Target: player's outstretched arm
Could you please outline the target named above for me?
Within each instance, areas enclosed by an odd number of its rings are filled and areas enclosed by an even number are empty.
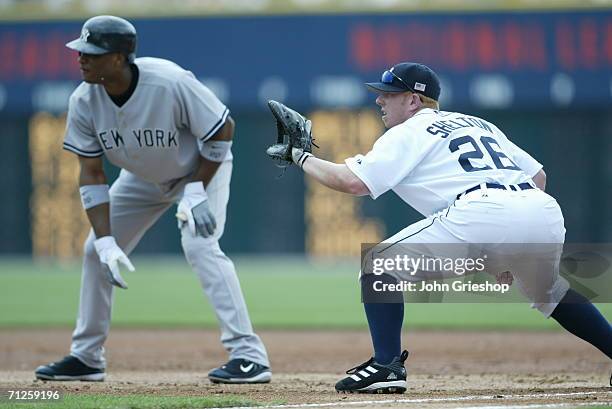
[[[313,155],[309,154],[307,158],[300,158],[301,152],[295,152],[294,160],[297,165],[301,161],[301,166],[304,172],[322,184],[334,190],[358,196],[370,195],[369,188],[344,164],[338,164],[317,158]]]

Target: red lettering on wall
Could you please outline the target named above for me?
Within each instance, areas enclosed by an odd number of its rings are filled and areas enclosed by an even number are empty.
[[[397,61],[397,62],[405,60],[408,56],[404,55],[403,56],[401,44],[402,39],[399,31],[395,26],[390,26],[383,29],[379,41],[379,47],[382,49],[385,62],[386,61]]]
[[[362,25],[352,33],[351,42],[354,51],[353,58],[361,68],[366,69],[387,67],[401,60],[414,60],[462,71],[471,68],[489,70],[496,69],[534,69],[543,70],[548,67],[548,51],[546,45],[546,36],[543,28],[535,24],[528,25],[511,22],[498,27],[485,23],[467,25],[456,19],[442,28],[433,27],[419,23],[411,23],[399,29],[394,26],[378,29],[369,25],[366,31]]]
[[[523,42],[521,36],[521,31],[519,25],[515,23],[508,23],[502,30],[502,49],[505,50],[505,62],[512,68],[517,68],[521,66],[523,60],[522,52],[523,54],[522,46]]]
[[[497,59],[496,51],[496,41],[495,34],[490,24],[479,24],[474,31],[474,41],[471,42],[476,45],[476,54],[479,65],[486,69],[490,69],[494,67]]]
[[[25,78],[32,78],[38,70],[38,61],[40,56],[39,53],[43,51],[42,47],[39,47],[39,41],[37,37],[33,34],[28,34],[25,39],[21,47],[21,59],[22,63],[21,72]]]
[[[21,34],[14,32],[5,32],[0,34],[0,81],[7,81],[19,79],[31,80],[52,79],[81,79],[77,62],[77,53],[66,48],[65,43],[73,39],[75,34],[69,34],[58,31],[53,31],[48,33],[28,32]]]
[[[351,53],[355,62],[361,67],[365,69],[371,69],[376,66],[375,61],[376,57],[375,52],[375,46],[374,31],[370,25],[363,24],[356,27],[350,36]]]
[[[415,60],[434,65],[438,68],[458,71],[471,70],[534,70],[544,71],[556,64],[560,69],[570,71],[581,68],[599,69],[612,66],[612,16],[605,20],[591,17],[580,20],[572,20],[561,17],[556,21],[552,19],[543,24],[536,20],[526,21],[510,17],[495,26],[484,17],[480,20],[468,23],[460,17],[440,24],[427,24],[411,22],[403,26],[380,26],[368,25],[366,30],[361,25],[351,32],[352,57],[361,69],[367,70],[384,68],[403,60]]]
[[[450,24],[447,37],[448,41],[448,53],[450,60],[450,62],[454,68],[461,70],[467,68],[468,58],[468,53],[466,29],[465,25],[458,22]]]
[[[62,68],[62,63],[60,55],[60,50],[63,45],[63,37],[56,32],[50,34],[47,38],[47,43],[44,52],[43,63],[45,67],[45,72],[49,78],[57,78],[61,72]]]
[[[598,62],[597,42],[598,38],[597,30],[597,26],[594,21],[585,19],[581,21],[579,29],[579,41],[580,61],[582,66],[589,68],[594,68]]]

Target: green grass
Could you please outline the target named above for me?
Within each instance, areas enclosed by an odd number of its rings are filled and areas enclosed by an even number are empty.
[[[590,406],[584,407],[586,406],[579,407],[574,408],[576,409],[610,409],[612,406],[612,405],[607,405],[603,406]]]
[[[360,300],[356,276],[356,267],[345,263],[327,263],[311,264],[301,259],[241,258],[236,263],[252,320],[258,328],[364,328],[366,324]],[[216,327],[216,319],[200,287],[199,281],[182,259],[154,258],[149,260],[135,259],[136,272],[123,274],[130,287],[127,291],[116,289],[113,313],[113,327]],[[73,326],[77,310],[81,268],[77,265],[36,264],[21,260],[0,260],[0,327],[18,327]],[[557,329],[557,324],[552,320],[546,320],[526,303],[500,304],[406,304],[405,325],[410,328],[445,329]],[[601,304],[602,313],[612,317],[612,304]]]
[[[63,396],[61,400],[54,402],[45,402],[41,401],[30,403],[23,402],[17,403],[10,403],[0,402],[0,408],[29,409],[54,408],[71,409],[175,409],[200,408],[227,407],[254,406],[261,406],[262,403],[236,396],[231,395],[219,397],[214,396],[202,397],[179,397],[140,395],[117,396],[91,395],[82,394],[78,395],[71,394]]]
[[[583,407],[580,409],[610,409],[612,406],[612,404],[607,404],[609,405],[601,406],[590,406],[585,408]]]
[[[54,402],[18,403],[6,403],[0,402],[0,408],[13,409],[39,409],[48,408],[77,409],[185,409],[198,408],[231,407],[262,406],[263,403],[235,396],[211,397],[177,397],[161,396],[139,395],[117,396],[91,395],[75,395],[71,394],[62,397],[61,401]],[[580,406],[575,409],[609,409],[611,405],[599,406]],[[270,404],[282,404],[282,402],[273,402]]]

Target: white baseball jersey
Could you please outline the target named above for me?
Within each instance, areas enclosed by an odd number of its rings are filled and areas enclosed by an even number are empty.
[[[189,71],[168,60],[147,57],[134,60],[139,72],[138,83],[132,95],[122,107],[118,107],[110,98],[102,85],[81,83],[70,97],[64,148],[83,157],[97,157],[104,154],[111,163],[153,183],[164,183],[186,176],[196,169],[203,143],[223,126],[229,113],[225,105]],[[230,151],[224,160],[231,160]]]
[[[368,188],[373,199],[391,189],[405,202],[424,215],[428,216],[449,206],[459,194],[481,183],[517,184],[529,181],[543,166],[514,144],[494,125],[482,119],[460,113],[439,111],[426,108],[404,122],[386,131],[375,143],[371,151],[366,154],[349,158],[345,161],[349,168]]]

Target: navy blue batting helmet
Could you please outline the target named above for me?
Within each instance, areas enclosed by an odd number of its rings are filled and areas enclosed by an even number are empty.
[[[83,25],[80,37],[66,44],[67,47],[82,53],[87,54],[99,55],[116,52],[121,53],[127,56],[129,62],[133,62],[135,58],[136,47],[137,43],[137,35],[135,27],[128,21],[122,18],[108,15],[101,15],[89,19]]]

